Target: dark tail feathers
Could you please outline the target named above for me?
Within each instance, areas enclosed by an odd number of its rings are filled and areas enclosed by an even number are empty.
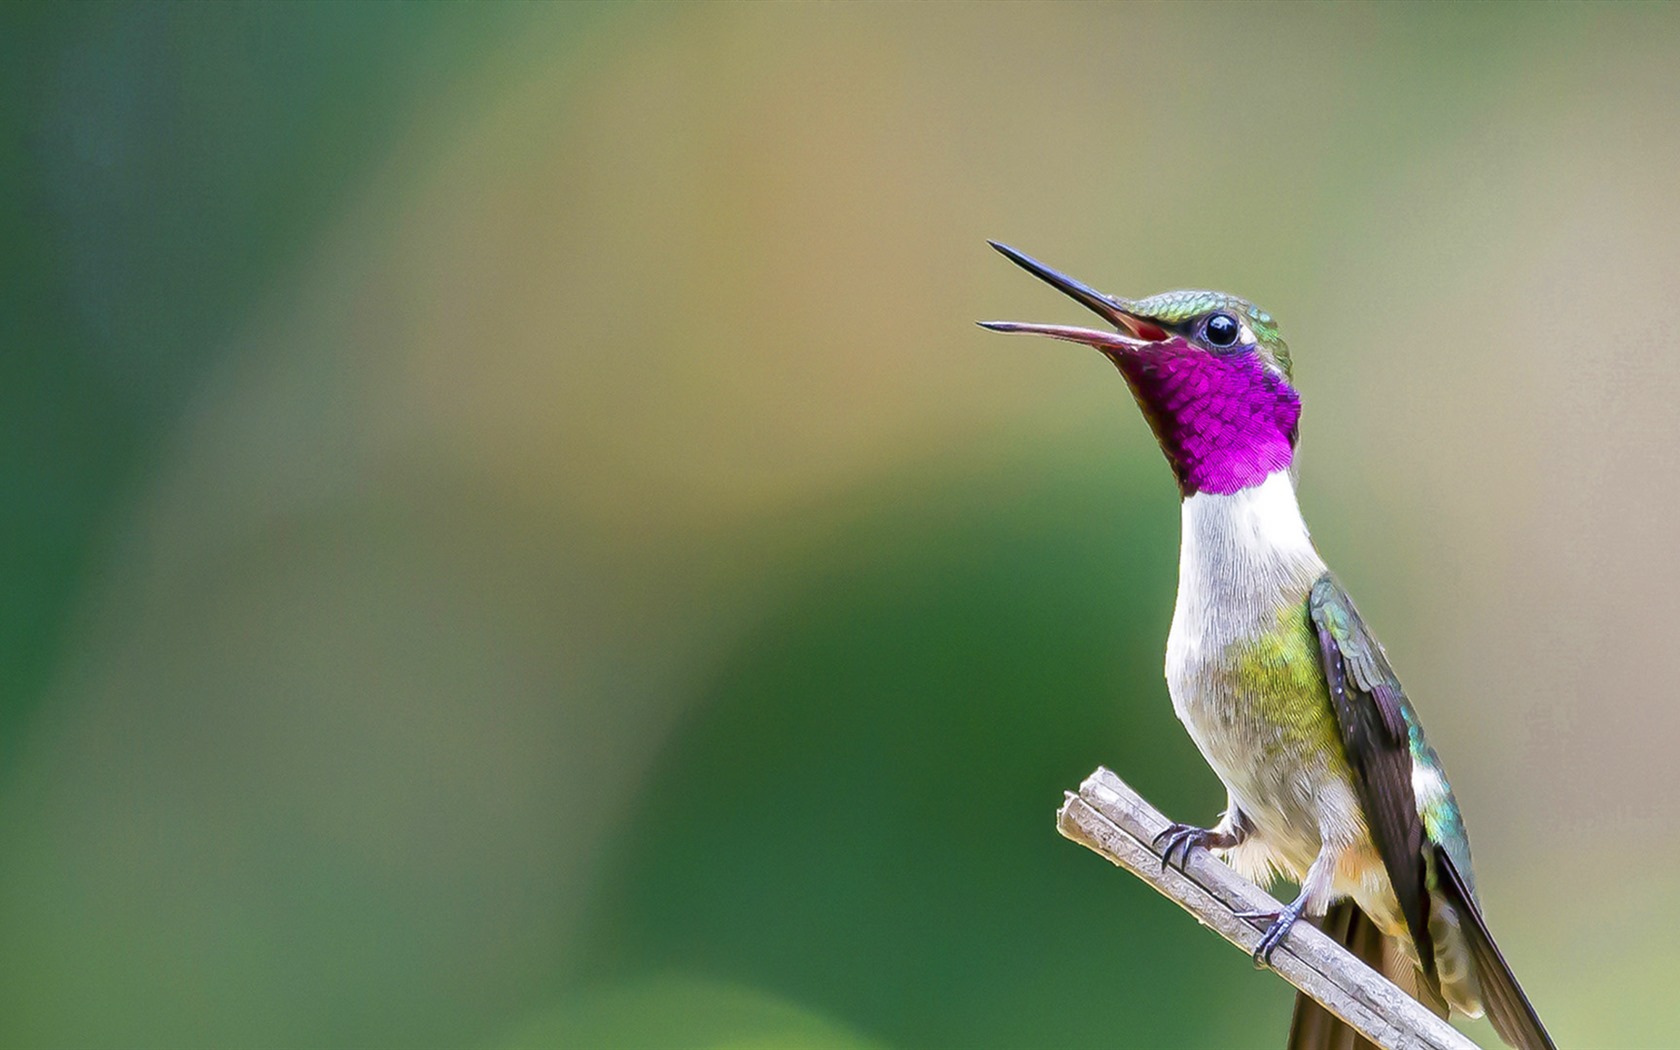
[[[1493,940],[1474,900],[1445,850],[1436,847],[1435,854],[1443,894],[1464,918],[1462,928],[1468,942],[1487,1016],[1502,1039],[1519,1050],[1556,1050],[1556,1047]]]
[[[1344,1022],[1304,993],[1298,993],[1287,1042],[1287,1050],[1380,1050]],[[1325,934],[1345,947],[1363,962],[1380,972],[1384,972],[1383,936],[1371,920],[1350,900],[1343,900],[1331,908],[1319,925]]]
[[[1485,1010],[1499,1037],[1518,1050],[1557,1050],[1541,1021],[1496,946],[1474,902],[1445,851],[1436,850],[1445,895],[1464,918],[1463,926],[1479,981]],[[1385,938],[1372,921],[1349,899],[1332,906],[1321,924],[1322,931],[1368,965],[1389,977],[1442,1017],[1447,1015],[1446,1003],[1420,989],[1415,968],[1394,946],[1385,946]],[[1288,1050],[1379,1050],[1373,1044],[1305,994],[1298,994],[1287,1043]]]

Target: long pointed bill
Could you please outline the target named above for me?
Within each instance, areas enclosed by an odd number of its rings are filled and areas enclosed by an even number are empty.
[[[1032,274],[1091,310],[1117,329],[1115,333],[1072,326],[998,321],[978,322],[981,327],[1000,332],[1037,334],[1091,346],[1104,351],[1133,351],[1168,338],[1168,333],[1156,325],[1129,312],[1121,301],[1097,291],[1071,277],[1061,273],[1006,245],[993,241],[988,241],[996,250]]]

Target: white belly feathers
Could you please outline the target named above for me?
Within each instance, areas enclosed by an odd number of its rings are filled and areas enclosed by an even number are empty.
[[[1324,819],[1340,825],[1343,814],[1357,824],[1358,804],[1350,786],[1326,775],[1324,755],[1295,748],[1267,746],[1280,731],[1265,711],[1257,710],[1237,677],[1231,654],[1240,644],[1277,631],[1284,606],[1301,601],[1325,568],[1308,535],[1288,471],[1278,471],[1258,486],[1230,495],[1194,494],[1183,502],[1179,591],[1167,648],[1166,675],[1174,707],[1195,743],[1254,827],[1253,843],[1236,858],[1253,875],[1268,862],[1297,878],[1317,853]]]

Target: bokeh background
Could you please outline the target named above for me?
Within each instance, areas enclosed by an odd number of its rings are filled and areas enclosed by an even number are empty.
[[[1301,495],[1316,538],[1390,648],[1466,805],[1490,921],[1562,1044],[1645,1048],[1679,1043],[1679,679],[1680,11],[1671,6],[461,6],[9,5],[0,16],[0,420],[0,1041],[9,1046],[970,1047],[1281,1046],[1291,992],[1150,891],[1053,833],[1059,793],[1105,762],[1179,819],[1211,820],[1224,797],[1171,714],[1160,670],[1176,575],[1177,509],[1170,477],[1119,380],[1094,353],[976,331],[973,318],[1076,319],[1079,312],[984,247],[999,237],[1120,295],[1205,285],[1243,292],[1281,318],[1306,398]]]

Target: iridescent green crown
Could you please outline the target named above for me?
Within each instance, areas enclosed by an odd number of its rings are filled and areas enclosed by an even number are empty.
[[[1291,360],[1289,350],[1271,316],[1248,301],[1227,293],[1203,290],[1181,290],[1161,293],[1144,299],[1125,302],[1126,308],[1137,316],[1158,322],[1164,327],[1173,328],[1217,310],[1229,312],[1248,325],[1262,354],[1287,378],[1291,378]]]

